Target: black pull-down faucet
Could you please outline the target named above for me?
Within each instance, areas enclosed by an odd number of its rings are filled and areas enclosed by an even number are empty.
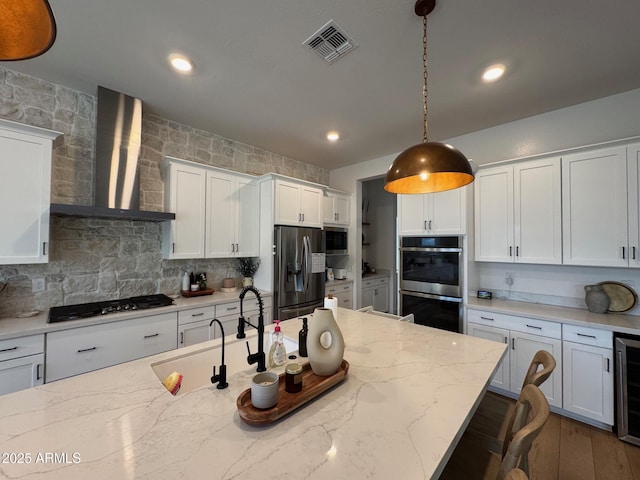
[[[259,291],[253,286],[248,286],[243,288],[243,289],[239,296],[240,300],[240,316],[238,322],[237,333],[236,338],[241,339],[246,337],[244,330],[245,323],[257,329],[258,333],[258,351],[255,353],[251,353],[248,341],[246,342],[248,354],[247,360],[250,365],[257,363],[257,372],[262,372],[266,371],[266,359],[264,349],[264,315],[263,302]],[[259,306],[258,326],[254,325],[246,320],[243,315],[243,303],[245,295],[249,291],[253,292],[258,300]]]
[[[215,321],[220,327],[222,339],[221,350],[221,356],[222,354],[220,369],[220,373],[216,375],[216,365],[213,366],[213,375],[211,378],[211,384],[217,383],[217,389],[223,389],[227,388],[228,384],[226,380],[226,367],[224,358],[225,356],[225,336],[224,329],[222,323],[218,319],[214,318],[210,323],[210,328]]]

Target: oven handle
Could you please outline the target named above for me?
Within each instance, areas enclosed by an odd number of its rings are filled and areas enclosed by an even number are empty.
[[[405,251],[412,252],[436,252],[457,253],[461,253],[463,248],[456,248],[458,247],[453,248],[419,247],[399,247],[401,252]]]
[[[454,303],[462,303],[463,298],[457,297],[453,297],[437,295],[424,293],[414,292],[412,291],[400,290],[400,294],[403,295],[412,296],[431,299],[451,302]]]

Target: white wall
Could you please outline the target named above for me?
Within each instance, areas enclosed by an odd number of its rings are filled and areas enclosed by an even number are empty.
[[[640,88],[628,92],[588,102],[445,140],[455,146],[479,165],[540,154],[640,135]],[[584,307],[584,285],[605,280],[618,280],[640,289],[640,272],[630,269],[606,269],[602,268],[473,263],[470,267],[469,290],[492,289],[499,295],[516,300],[538,301],[551,304]],[[384,175],[398,153],[330,171],[330,186],[354,194],[351,215],[351,230],[358,233],[351,236],[350,251],[359,251],[356,241],[361,235],[361,181]],[[352,255],[350,259],[352,269],[360,273],[361,255]],[[514,273],[514,283],[509,291],[504,281],[505,272]]]

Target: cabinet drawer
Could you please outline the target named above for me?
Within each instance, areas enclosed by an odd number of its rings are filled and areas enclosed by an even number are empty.
[[[557,339],[562,339],[562,324],[554,322],[546,321],[524,317],[510,317],[512,322],[509,328],[514,331]]]
[[[215,307],[212,305],[208,306],[193,308],[185,310],[178,311],[178,324],[181,325],[198,321],[214,318],[215,314]]]
[[[511,316],[503,314],[479,310],[467,309],[467,321],[470,323],[480,324],[500,328],[505,328],[509,329],[511,326],[513,321]]]
[[[44,352],[44,337],[43,333],[38,335],[33,335],[0,341],[0,361],[13,359]]]
[[[388,283],[388,278],[386,277],[381,277],[383,278],[379,278],[367,280],[363,281],[362,286],[362,288],[370,288],[385,285],[389,284]]]
[[[348,284],[340,285],[326,288],[326,294],[330,293],[335,296],[336,295],[341,293],[350,292],[353,290],[353,285],[354,284],[350,283]]]
[[[613,337],[612,332],[604,330],[587,327],[563,324],[562,329],[563,340],[582,344],[589,345],[611,349],[613,348]]]
[[[240,300],[232,302],[221,304],[216,305],[215,309],[215,313],[216,317],[219,317],[227,315],[240,315]],[[242,309],[249,310],[253,310],[253,300],[251,301],[245,301]],[[256,302],[257,305],[257,299]]]
[[[245,299],[243,304],[243,308],[244,312],[255,311],[259,311],[259,303],[257,299],[251,294],[246,294],[248,295]],[[263,305],[264,310],[272,308],[272,297],[262,297]],[[224,314],[232,313],[234,312],[227,312]],[[239,307],[238,310],[239,313]]]

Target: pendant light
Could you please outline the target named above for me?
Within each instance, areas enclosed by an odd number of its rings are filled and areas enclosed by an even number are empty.
[[[392,193],[408,194],[431,193],[459,188],[472,182],[474,177],[470,163],[462,153],[451,145],[437,142],[428,142],[427,125],[427,15],[435,8],[435,0],[417,0],[415,7],[415,14],[423,17],[423,107],[424,127],[423,142],[410,147],[399,154],[387,172],[384,189]]]
[[[56,25],[52,10],[47,0],[0,0],[0,61],[9,61],[29,59],[45,53],[54,43],[56,36]]]

